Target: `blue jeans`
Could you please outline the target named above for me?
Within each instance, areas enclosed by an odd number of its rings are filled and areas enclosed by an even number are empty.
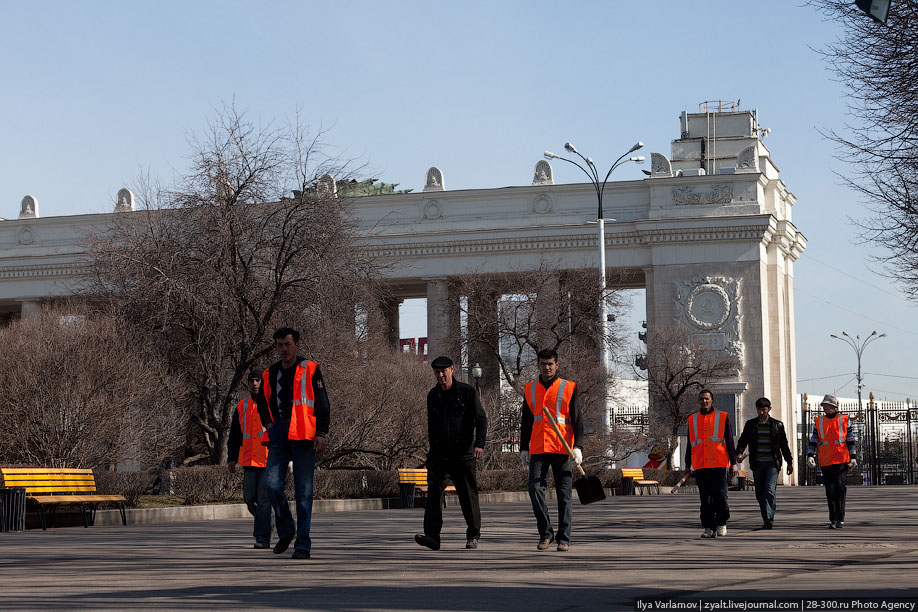
[[[295,550],[311,551],[310,527],[313,499],[313,483],[316,458],[314,446],[309,441],[291,441],[286,438],[287,431],[286,424],[271,428],[266,469],[266,484],[268,495],[275,512],[277,534],[279,539],[291,538],[296,533]],[[295,525],[285,493],[287,465],[293,461],[294,488],[297,516]]]
[[[266,485],[265,468],[251,467],[243,467],[243,499],[254,519],[253,537],[260,544],[269,544],[271,539],[271,504],[268,497]]]
[[[727,468],[722,467],[704,468],[694,471],[700,497],[700,516],[702,525],[707,529],[715,529],[719,526],[725,526],[730,516],[727,493]]]
[[[544,453],[530,455],[529,478],[529,493],[538,528],[540,539],[550,539],[554,537],[559,542],[570,542],[572,517],[572,466],[569,456],[565,454]],[[559,519],[557,536],[554,534],[545,497],[546,479],[549,468],[553,471],[555,486],[557,495]]]
[[[756,498],[760,506],[761,513],[763,520],[768,522],[773,521],[776,508],[776,487],[778,476],[778,465],[773,461],[757,462],[753,463],[752,468],[754,480],[754,485]]]

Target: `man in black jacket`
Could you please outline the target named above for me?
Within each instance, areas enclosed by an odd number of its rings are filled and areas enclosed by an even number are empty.
[[[430,446],[427,463],[428,473],[428,490],[424,518],[424,533],[415,535],[416,542],[433,550],[439,550],[442,525],[441,501],[447,476],[453,481],[467,527],[466,549],[478,548],[481,521],[476,476],[476,460],[483,457],[487,428],[487,419],[475,388],[453,378],[453,361],[441,355],[431,363],[438,384],[427,395],[428,430]]]
[[[770,417],[771,404],[769,398],[761,397],[755,403],[758,416],[747,421],[737,446],[737,455],[741,455],[744,449],[748,446],[750,463],[753,473],[756,498],[760,506],[764,529],[772,529],[776,504],[776,487],[778,474],[782,464],[782,454],[787,463],[787,475],[793,473],[793,456],[790,451],[783,423]]]

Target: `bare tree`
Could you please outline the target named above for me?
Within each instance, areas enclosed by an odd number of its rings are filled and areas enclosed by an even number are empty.
[[[492,455],[503,449],[514,450],[518,449],[520,409],[525,385],[537,377],[536,352],[546,348],[557,350],[562,364],[563,376],[577,381],[591,443],[585,448],[587,461],[604,462],[616,459],[608,454],[615,447],[617,454],[626,453],[625,436],[631,440],[631,433],[621,432],[621,437],[603,428],[607,388],[614,388],[615,379],[600,367],[599,339],[605,331],[599,322],[597,314],[600,299],[606,299],[609,313],[622,312],[626,299],[613,280],[604,296],[599,290],[598,271],[562,270],[553,262],[542,260],[537,270],[500,274],[471,273],[458,278],[458,292],[468,298],[460,307],[467,324],[465,352],[469,363],[495,364],[506,387],[486,395],[485,409],[488,413],[490,451]],[[620,326],[611,325],[609,341],[611,347],[621,347],[623,342]],[[485,389],[495,389],[500,381],[487,379]]]
[[[3,426],[0,430],[0,462],[55,467],[99,467],[123,461],[133,461],[154,465],[174,455],[184,442],[184,423],[180,409],[181,391],[176,382],[166,374],[165,364],[144,354],[142,342],[109,313],[99,313],[77,305],[62,305],[44,310],[38,317],[24,319],[0,330],[0,370],[4,377]]]
[[[196,404],[192,417],[200,431],[203,451],[189,458],[225,463],[230,419],[250,368],[263,367],[271,360],[271,334],[280,324],[299,327],[307,344],[310,333],[332,319],[354,335],[356,323],[356,304],[376,301],[372,263],[353,247],[354,229],[349,200],[337,197],[320,178],[329,172],[343,174],[323,153],[322,133],[312,137],[299,121],[286,128],[259,127],[230,105],[216,117],[204,139],[191,139],[191,171],[170,189],[145,179],[137,189],[143,210],[120,214],[111,230],[91,237],[89,249],[95,282],[91,290],[106,296],[132,328],[156,346],[177,376],[192,389]]]
[[[666,465],[672,465],[672,456],[678,443],[679,433],[688,416],[695,411],[697,394],[700,390],[717,381],[735,376],[741,365],[739,358],[731,353],[713,349],[703,343],[703,339],[678,323],[657,325],[649,330],[647,354],[643,356],[647,369],[638,375],[646,378],[651,402],[649,437],[651,443],[656,442],[666,449]]]
[[[339,334],[328,334],[332,327],[326,327],[324,346],[312,346],[322,357],[322,368],[332,405],[333,427],[328,449],[320,458],[320,466],[329,467],[390,470],[399,467],[417,467],[425,461],[428,445],[426,422],[426,393],[435,384],[430,367],[415,356],[402,354],[387,345],[381,333],[361,340]]]
[[[827,133],[840,147],[840,158],[849,163],[849,172],[840,176],[845,182],[867,198],[873,215],[861,223],[864,240],[877,241],[887,249],[888,255],[880,257],[893,277],[899,280],[912,300],[918,300],[918,0],[896,0],[890,3],[888,26],[875,22],[849,0],[811,0],[828,18],[842,22],[843,35],[823,50],[823,54],[845,88],[850,114],[855,120],[840,130],[832,130]]]

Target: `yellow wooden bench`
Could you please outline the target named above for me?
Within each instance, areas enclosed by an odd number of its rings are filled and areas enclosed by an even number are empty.
[[[633,481],[636,488],[640,487],[644,488],[649,487],[655,487],[658,495],[660,494],[660,486],[658,481],[654,480],[644,479],[643,468],[622,468],[622,477],[628,477],[633,478]]]
[[[95,493],[96,487],[93,472],[89,469],[51,468],[0,468],[3,487],[25,487],[27,501],[37,507],[42,529],[53,526],[55,510],[59,505],[75,505],[79,507],[84,528],[94,524],[95,512],[100,503],[115,503],[119,508],[123,524],[126,525],[125,498],[120,495],[104,495]],[[45,514],[45,507],[49,508],[47,520]]]
[[[425,498],[428,491],[427,472],[427,468],[398,468],[401,505],[402,508],[409,508],[414,507],[414,499],[415,493],[421,493],[422,499]],[[443,490],[446,492],[453,492],[457,491],[453,485],[449,485]]]

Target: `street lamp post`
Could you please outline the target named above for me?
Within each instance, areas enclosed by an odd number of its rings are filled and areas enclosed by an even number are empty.
[[[844,342],[853,348],[857,357],[857,371],[856,375],[858,400],[858,412],[860,417],[863,417],[862,404],[862,356],[866,347],[873,342],[887,336],[885,333],[879,335],[875,330],[868,336],[862,340],[858,334],[853,338],[844,331],[841,337],[830,333],[830,337]],[[876,458],[876,453],[873,451],[871,459],[871,468],[869,472],[872,482],[870,483],[876,485],[879,478],[879,473]],[[872,439],[871,447],[875,452],[876,438],[876,432],[873,432],[868,423],[869,415],[867,419],[863,419],[862,423],[865,431],[870,431]],[[864,461],[864,446],[863,441],[858,445],[860,452],[860,462]]]
[[[606,295],[606,269],[604,216],[603,215],[603,195],[606,184],[612,172],[621,165],[630,161],[641,163],[646,159],[642,156],[626,157],[643,147],[643,143],[639,141],[615,161],[601,181],[599,172],[592,159],[579,153],[572,143],[568,142],[564,145],[565,150],[577,156],[582,160],[586,167],[574,160],[563,157],[546,150],[544,156],[547,160],[558,159],[573,164],[586,174],[594,188],[597,197],[598,209],[597,215],[599,267],[600,275],[600,302],[598,312],[601,332],[600,345],[600,352],[603,374],[606,375],[611,361],[611,351],[608,341],[609,316]],[[608,418],[607,407],[603,406],[603,420]],[[604,390],[606,385],[604,380]]]
[[[480,393],[480,379],[484,372],[477,361],[471,369],[471,375],[475,381],[475,386],[476,392]]]

